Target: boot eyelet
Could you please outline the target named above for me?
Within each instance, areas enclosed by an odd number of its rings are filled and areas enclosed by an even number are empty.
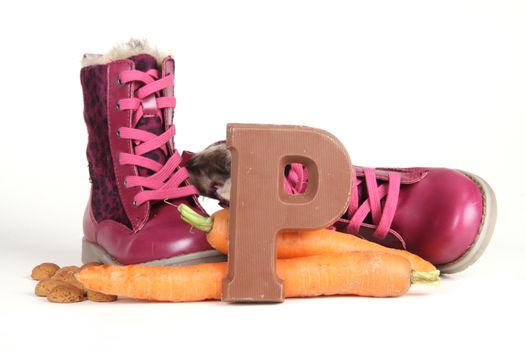
[[[128,188],[127,183],[127,179],[124,179],[123,184],[125,188]]]
[[[138,208],[139,206],[136,201],[137,200],[133,200],[132,204],[133,204],[134,207]]]
[[[120,129],[117,129],[116,131],[116,135],[119,139],[120,137]]]
[[[121,103],[117,102],[115,107],[117,111],[118,111],[122,110],[120,108],[120,104]]]
[[[117,79],[117,86],[123,86],[124,84],[120,78],[119,76]]]

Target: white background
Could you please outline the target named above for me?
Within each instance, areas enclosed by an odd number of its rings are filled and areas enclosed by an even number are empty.
[[[386,1],[309,2],[151,1],[0,1],[0,155],[0,349],[56,348],[93,349],[100,348],[177,349],[222,347],[266,349],[276,348],[411,348],[424,349],[497,347],[501,349],[522,348],[525,278],[523,217],[525,213],[524,159],[525,105],[525,6],[523,1]],[[280,305],[237,306],[218,303],[171,304],[124,301],[108,304],[83,303],[72,305],[53,305],[32,295],[35,283],[28,277],[33,265],[50,260],[62,265],[80,264],[81,220],[89,188],[87,162],[85,157],[86,137],[79,75],[80,59],[84,52],[102,53],[130,37],[147,38],[161,49],[173,52],[176,60],[176,144],[179,149],[199,150],[215,140],[224,139],[226,122],[302,124],[329,130],[343,141],[355,164],[371,166],[441,166],[464,169],[484,177],[493,187],[498,198],[499,216],[494,238],[483,257],[467,271],[444,279],[440,288],[419,287],[400,299],[377,299],[346,297],[286,301]]]

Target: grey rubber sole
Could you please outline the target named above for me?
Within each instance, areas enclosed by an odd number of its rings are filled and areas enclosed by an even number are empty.
[[[169,258],[145,262],[139,265],[160,266],[175,266],[190,265],[202,263],[226,261],[226,255],[224,255],[215,250],[210,250]],[[82,263],[95,262],[100,262],[106,264],[123,265],[117,261],[101,247],[82,238]]]
[[[497,204],[495,195],[488,183],[478,176],[464,171],[460,171],[474,181],[481,190],[483,199],[483,209],[482,220],[478,234],[474,242],[465,253],[464,255],[454,261],[444,265],[437,266],[441,273],[446,274],[456,273],[464,270],[478,260],[487,247],[491,239],[495,226],[497,214]]]

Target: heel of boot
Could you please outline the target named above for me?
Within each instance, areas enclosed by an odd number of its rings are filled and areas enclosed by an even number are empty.
[[[97,245],[90,242],[83,238],[82,241],[82,252],[81,259],[83,264],[94,262],[98,262],[106,264],[117,264],[104,250]]]

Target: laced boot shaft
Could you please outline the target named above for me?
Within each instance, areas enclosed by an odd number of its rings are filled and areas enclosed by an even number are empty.
[[[176,135],[175,125],[171,125],[160,135],[136,127],[143,118],[163,118],[162,110],[166,108],[174,108],[176,104],[175,96],[161,96],[161,92],[174,84],[173,74],[159,79],[159,74],[157,70],[151,69],[146,72],[135,70],[125,71],[119,74],[119,83],[124,84],[132,84],[134,97],[119,100],[116,107],[120,110],[129,110],[133,112],[132,127],[120,127],[117,131],[118,137],[132,141],[134,153],[127,153],[123,152],[119,154],[119,164],[124,165],[132,165],[148,170],[149,176],[127,176],[124,180],[125,188],[141,187],[140,192],[133,197],[133,205],[137,207],[148,201],[174,199],[199,194],[195,186],[184,183],[190,176],[184,167],[179,168],[181,157],[177,149],[171,154],[167,143]],[[158,149],[164,156],[160,162],[145,156]]]

